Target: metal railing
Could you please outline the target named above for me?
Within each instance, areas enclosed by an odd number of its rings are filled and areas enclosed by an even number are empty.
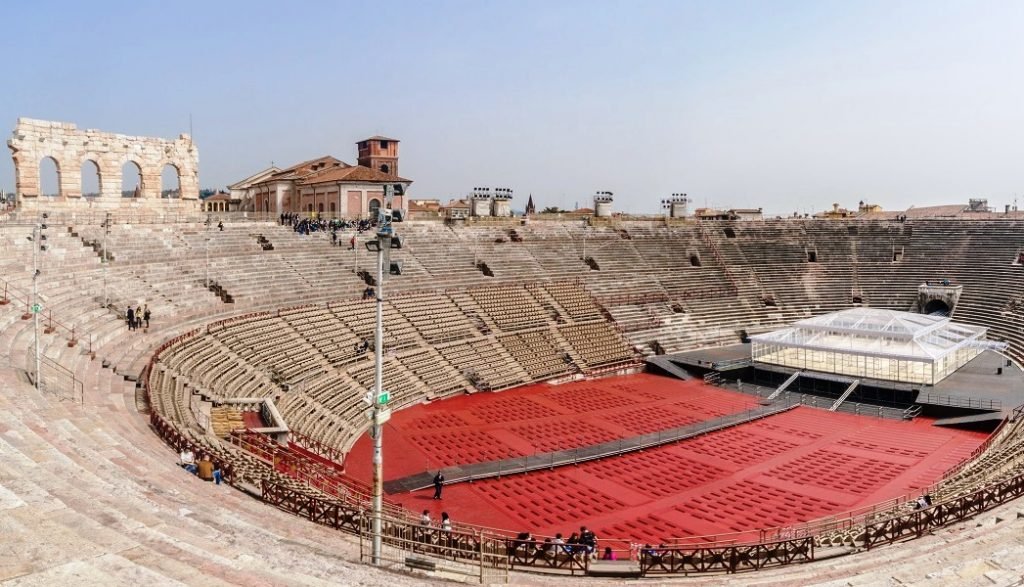
[[[76,376],[74,372],[62,366],[49,357],[40,356],[41,375],[41,388],[48,392],[52,393],[62,401],[69,401],[80,404],[84,404],[84,383]]]
[[[917,402],[935,405],[984,410],[1002,410],[1002,402],[999,400],[983,398],[966,397],[932,393],[926,393],[923,398],[919,397]]]
[[[25,308],[22,318],[28,320],[32,315],[32,295],[22,290],[0,276],[0,305],[5,305],[9,303],[14,303]],[[53,311],[47,308],[45,317],[40,320],[44,333],[49,334],[62,331],[68,339],[68,345],[74,347],[77,343],[76,328],[73,324],[69,326],[54,317]]]
[[[422,525],[408,520],[385,515],[381,525],[381,541],[387,548],[382,549],[380,560],[373,560],[367,541],[371,535],[371,516],[366,508],[303,493],[268,480],[261,482],[261,494],[264,501],[279,508],[317,523],[357,535],[360,541],[360,560],[381,564],[388,563],[426,570],[441,570],[459,573],[476,578],[482,583],[499,581],[506,582],[510,564],[506,538],[478,532],[467,532],[454,529],[450,531]]]

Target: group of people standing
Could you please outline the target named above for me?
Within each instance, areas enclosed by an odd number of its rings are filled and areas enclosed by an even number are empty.
[[[125,313],[127,325],[130,331],[142,328],[148,329],[152,315],[147,305],[143,306],[138,306],[134,309],[129,305]]]
[[[375,219],[348,220],[342,219],[334,219],[328,220],[313,217],[305,218],[295,213],[284,213],[279,216],[279,223],[284,226],[291,226],[296,233],[308,235],[314,232],[345,230],[353,228],[360,232],[371,229],[375,224]]]

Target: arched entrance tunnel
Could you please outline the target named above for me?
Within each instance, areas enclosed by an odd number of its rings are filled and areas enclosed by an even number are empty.
[[[948,316],[951,310],[948,304],[944,301],[940,299],[931,299],[925,304],[924,311],[925,314],[940,314]]]

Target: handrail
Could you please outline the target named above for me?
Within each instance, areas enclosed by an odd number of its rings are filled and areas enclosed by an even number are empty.
[[[0,301],[9,302],[12,298],[17,302],[25,304],[27,312],[31,304],[31,298],[30,294],[23,292],[22,295],[17,295],[20,289],[12,284],[6,279],[0,277],[0,281],[3,285],[3,294],[0,298]],[[11,296],[10,293],[14,293],[15,295]]]
[[[84,404],[84,382],[77,378],[74,372],[61,365],[52,359],[44,355],[40,355],[41,364],[46,367],[57,371],[60,376],[68,378],[71,384],[71,389],[70,398],[74,403]]]
[[[0,298],[0,302],[7,301],[13,299],[20,304],[24,304],[26,310],[23,317],[30,317],[31,314],[32,298],[31,294],[23,291],[8,280],[0,276],[0,281],[3,285],[3,294]],[[48,334],[52,333],[56,331],[55,325],[65,331],[69,336],[69,345],[72,346],[77,343],[76,333],[76,329],[75,325],[67,326],[59,320],[55,320],[52,309],[47,309],[46,325],[43,331]]]
[[[982,398],[964,397],[946,394],[928,393],[925,394],[923,403],[955,407],[981,409],[998,410],[1002,408],[1002,404],[1001,400]],[[919,397],[919,403],[922,403]]]
[[[307,436],[291,428],[289,432],[291,448],[308,452],[309,454],[321,459],[327,464],[334,466],[342,472],[344,469],[344,464],[345,454],[337,448],[327,445],[317,440]]]
[[[372,498],[372,489],[350,477],[343,476],[337,470],[328,475],[323,469],[321,463],[309,460],[306,456],[290,451],[264,435],[247,429],[243,432],[232,431],[227,440],[241,449],[254,455],[277,471],[307,484],[337,498],[362,504]],[[401,505],[386,501],[386,509],[394,511],[404,511]]]

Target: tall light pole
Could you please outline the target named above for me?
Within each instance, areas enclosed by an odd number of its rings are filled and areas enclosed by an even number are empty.
[[[372,419],[374,447],[372,459],[374,484],[372,504],[373,522],[373,564],[380,564],[382,547],[383,471],[382,434],[382,424],[380,416],[381,398],[383,391],[383,304],[384,298],[383,283],[385,247],[390,247],[390,237],[379,232],[377,236],[378,250],[376,279],[377,283],[375,341],[375,378]]]
[[[48,213],[43,213],[41,221],[37,222],[33,228],[33,265],[32,288],[32,305],[30,309],[33,315],[35,375],[35,387],[38,391],[41,386],[41,357],[39,323],[39,317],[42,310],[38,295],[38,281],[40,273],[38,256],[40,252],[47,250],[43,242],[46,238],[43,232],[47,227],[45,222],[48,217]]]
[[[104,308],[109,307],[109,302],[107,286],[107,272],[108,256],[106,244],[107,242],[107,237],[110,233],[111,221],[111,214],[108,210],[105,214],[105,219],[102,226],[104,230],[103,234],[102,249],[102,268],[103,290],[103,304]]]
[[[402,240],[393,233],[392,222],[401,222],[401,212],[393,212],[391,208],[395,190],[402,194],[403,186],[399,184],[392,185],[388,184],[385,188],[385,202],[378,212],[378,231],[375,240],[366,243],[367,249],[377,251],[376,294],[375,362],[375,381],[371,399],[371,437],[374,442],[372,461],[373,467],[372,528],[372,562],[376,565],[381,564],[382,546],[383,483],[383,462],[382,439],[383,424],[390,418],[390,410],[386,406],[390,395],[383,389],[383,313],[385,264],[390,265],[390,248],[402,248]]]
[[[31,310],[33,314],[34,342],[35,374],[35,388],[39,391],[41,382],[41,362],[40,343],[39,322],[40,306],[38,302],[38,286],[37,284],[40,272],[38,265],[38,253],[41,234],[40,226],[38,223],[33,230],[33,266],[32,289],[32,305]]]
[[[209,259],[210,232],[211,222],[211,215],[207,213],[207,217],[205,223],[206,228],[205,233],[206,238],[205,241],[205,286],[208,291],[210,286],[209,275],[209,268],[210,264]]]

